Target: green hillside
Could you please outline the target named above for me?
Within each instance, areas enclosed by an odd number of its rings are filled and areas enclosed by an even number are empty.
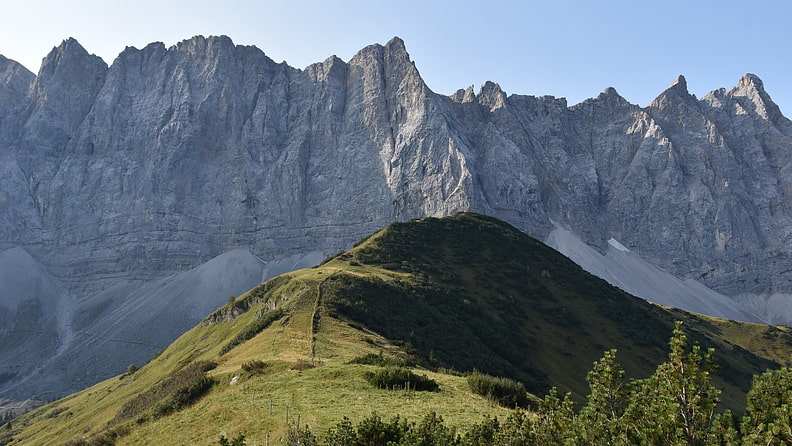
[[[668,355],[667,343],[677,319],[684,321],[689,337],[703,346],[717,348],[721,384],[726,390],[725,403],[738,411],[752,376],[770,367],[778,367],[777,361],[788,360],[792,338],[785,329],[724,321],[660,307],[627,294],[594,277],[551,248],[496,219],[476,214],[459,214],[454,217],[395,223],[325,264],[343,270],[324,281],[324,304],[332,313],[359,323],[412,350],[430,366],[451,367],[464,372],[475,368],[490,374],[514,377],[524,382],[533,393],[544,394],[552,385],[582,400],[588,390],[584,377],[594,361],[601,357],[605,349],[618,348],[620,361],[632,377],[648,376]],[[349,274],[357,269],[365,271],[375,268],[391,273],[395,280],[375,275]]]
[[[723,389],[722,405],[742,413],[752,376],[792,359],[792,336],[787,329],[720,320],[658,307],[622,292],[595,278],[555,251],[497,219],[468,213],[440,219],[430,218],[391,225],[317,267],[283,275],[265,283],[220,308],[143,367],[26,414],[0,428],[0,443],[41,445],[80,444],[216,444],[218,438],[244,433],[252,444],[276,444],[286,434],[287,424],[308,426],[319,435],[346,416],[356,423],[375,412],[386,418],[396,414],[414,421],[430,411],[441,414],[448,425],[464,427],[491,417],[507,418],[509,411],[471,392],[462,373],[476,370],[521,381],[530,392],[541,397],[553,386],[582,402],[588,392],[585,375],[608,348],[618,348],[618,359],[630,377],[644,378],[668,357],[668,340],[678,319],[690,338],[706,347],[714,347],[720,371],[714,384]],[[400,364],[439,383],[439,392],[376,389],[364,377],[388,364]]]

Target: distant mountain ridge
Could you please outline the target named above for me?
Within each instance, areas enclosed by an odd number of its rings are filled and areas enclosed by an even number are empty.
[[[792,311],[779,316],[765,302],[785,302],[792,291],[792,225],[789,195],[792,191],[792,123],[780,113],[757,76],[746,74],[732,90],[719,89],[699,99],[689,93],[683,76],[645,108],[627,102],[611,87],[595,98],[570,107],[563,98],[508,95],[490,81],[477,92],[471,87],[449,96],[437,95],[425,84],[400,39],[366,47],[346,63],[334,56],[301,70],[276,63],[255,47],[235,45],[228,37],[193,37],[169,48],[160,43],[124,50],[109,66],[70,38],[52,50],[35,76],[11,60],[0,58],[0,250],[21,249],[62,289],[62,294],[28,298],[33,307],[58,307],[67,298],[76,311],[93,317],[58,322],[69,334],[103,324],[102,318],[123,306],[134,307],[140,288],[196,267],[223,253],[243,248],[265,263],[285,258],[306,259],[347,248],[354,240],[394,221],[471,210],[499,217],[540,240],[561,226],[603,253],[612,237],[650,263],[683,278],[697,280],[722,294],[749,303],[754,314],[772,313],[778,323],[791,323]],[[192,316],[177,313],[145,313],[146,323],[182,326],[195,322]],[[130,351],[112,359],[112,369],[150,358],[150,349]],[[10,352],[3,350],[0,364],[15,364]],[[29,372],[0,369],[0,376],[17,376]],[[55,352],[65,340],[60,334],[52,340]],[[229,297],[220,293],[211,304],[220,305]],[[0,305],[13,299],[0,293]]]

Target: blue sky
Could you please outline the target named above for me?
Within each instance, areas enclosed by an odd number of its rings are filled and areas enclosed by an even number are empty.
[[[507,93],[566,97],[570,105],[595,96],[610,85],[631,102],[644,106],[670,85],[679,73],[686,77],[690,91],[700,97],[718,87],[733,88],[744,73],[751,72],[763,79],[766,89],[788,117],[792,112],[792,2],[781,0],[594,1],[570,0],[468,2],[464,1],[295,0],[289,1],[215,0],[146,0],[130,1],[103,0],[55,1],[46,0],[37,2],[3,1],[4,23],[0,30],[0,54],[20,62],[36,73],[42,58],[65,38],[74,37],[89,51],[110,62],[127,46],[141,47],[158,40],[169,46],[195,35],[228,35],[238,44],[255,45],[274,59],[301,68],[334,54],[346,61],[368,44],[386,42],[395,35],[404,39],[410,55],[430,88],[445,95],[473,84],[477,88],[487,80],[497,81]]]

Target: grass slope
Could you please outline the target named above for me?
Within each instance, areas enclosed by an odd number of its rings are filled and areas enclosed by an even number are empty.
[[[541,395],[553,385],[582,399],[586,394],[585,374],[606,349],[617,347],[619,360],[632,377],[647,377],[667,356],[667,344],[675,320],[682,319],[690,338],[715,349],[722,370],[718,384],[724,391],[724,405],[741,411],[751,376],[792,358],[791,335],[787,329],[719,320],[655,306],[621,292],[589,274],[558,253],[499,220],[476,214],[462,214],[442,219],[431,218],[393,224],[317,267],[283,275],[259,286],[213,313],[134,374],[115,378],[21,416],[0,431],[0,443],[47,445],[95,439],[110,432],[125,432],[115,444],[213,444],[221,434],[230,437],[243,432],[252,444],[264,444],[268,433],[273,444],[285,433],[287,422],[308,425],[319,435],[346,415],[356,422],[375,411],[387,417],[396,414],[415,419],[432,409],[443,416],[449,425],[465,426],[482,420],[485,415],[504,417],[507,411],[470,392],[464,377],[438,372],[444,369],[473,370],[520,379],[533,392]],[[368,353],[411,363],[440,384],[440,392],[410,392],[375,389],[363,377],[377,366],[348,363]],[[213,384],[192,403],[174,413],[155,415],[164,402],[140,397],[200,360],[216,363],[207,373]],[[133,402],[139,405],[131,418],[118,417]],[[252,367],[253,361],[262,361],[264,366]]]

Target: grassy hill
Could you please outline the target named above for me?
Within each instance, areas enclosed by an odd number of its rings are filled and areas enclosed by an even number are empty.
[[[414,420],[431,410],[441,414],[450,426],[467,426],[489,416],[505,417],[508,411],[471,392],[462,373],[474,370],[521,380],[532,393],[542,396],[552,385],[582,401],[587,393],[586,373],[606,349],[618,348],[618,359],[632,378],[648,377],[668,355],[667,343],[676,320],[682,320],[689,338],[715,350],[721,370],[715,384],[724,390],[723,405],[740,413],[752,376],[792,359],[792,336],[788,329],[720,320],[656,306],[621,292],[589,274],[558,253],[497,219],[475,214],[458,214],[453,217],[396,223],[359,242],[352,250],[336,255],[318,267],[286,274],[263,284],[214,312],[146,365],[19,417],[0,429],[0,444],[215,444],[218,437],[244,433],[252,444],[277,444],[289,423],[307,425],[319,435],[346,415],[355,422],[375,412],[387,417],[395,413]],[[395,391],[375,388],[365,380],[365,373],[381,369],[371,362],[404,364],[439,383],[439,392]]]

